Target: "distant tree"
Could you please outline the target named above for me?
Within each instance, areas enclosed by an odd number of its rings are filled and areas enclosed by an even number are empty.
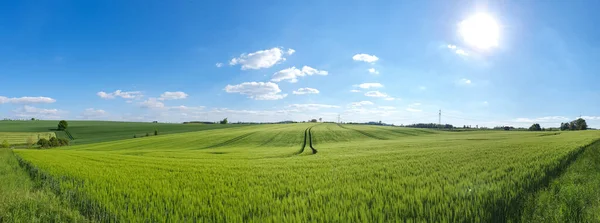
[[[9,148],[10,146],[9,142],[7,140],[3,140],[2,144],[0,144],[0,147],[3,148]]]
[[[68,125],[67,121],[63,120],[61,120],[58,125],[58,130],[63,130],[67,129]]]
[[[155,128],[154,134],[155,136],[158,135],[158,132]]]
[[[149,133],[146,133],[147,138],[149,135],[150,137]]]
[[[229,119],[225,118],[219,122],[221,123],[219,124],[228,124],[228,120]]]
[[[508,126],[504,126],[504,128],[503,126],[504,130],[509,131],[511,128]]]
[[[575,125],[577,131],[578,130],[587,130],[588,128],[587,124],[585,120],[581,118],[578,118],[578,119],[574,121],[576,126]]]
[[[38,140],[37,145],[41,146],[39,147],[42,148],[48,148],[50,147],[50,143],[49,140],[48,140],[44,138],[40,138],[42,139]]]
[[[314,119],[310,120],[310,122],[316,123],[317,121],[317,119]]]
[[[35,118],[31,118],[31,121],[35,121],[36,119]]]
[[[56,147],[60,146],[60,144],[57,138],[55,137],[51,137],[49,141],[50,145],[50,147]]]
[[[322,122],[322,118],[319,118],[319,122]]]
[[[133,138],[137,138],[138,137],[134,134]]]
[[[529,131],[542,131],[541,126],[537,123],[533,124],[529,129]]]

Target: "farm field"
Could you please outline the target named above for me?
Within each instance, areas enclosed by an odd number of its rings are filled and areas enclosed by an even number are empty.
[[[0,141],[1,143],[4,139],[5,140],[12,145],[19,144],[27,144],[29,139],[31,139],[34,143],[38,141],[38,140],[42,138],[49,139],[56,136],[57,135],[53,132],[0,132]]]
[[[128,122],[92,121],[69,121],[69,131],[75,140],[70,141],[73,145],[93,143],[133,138],[134,134],[140,137],[148,134],[153,135],[154,130],[158,130],[160,134],[168,134],[198,131],[213,129],[238,127],[243,125],[228,125],[206,124],[178,124],[156,123]],[[37,120],[35,121],[0,121],[0,132],[45,132],[54,131],[57,136],[64,138],[68,138],[64,131],[56,131],[58,121]]]
[[[531,197],[550,180],[558,178],[574,159],[595,146],[585,147],[600,139],[599,131],[563,132],[555,133],[495,131],[445,132],[430,130],[393,127],[304,123],[300,124],[258,125],[118,140],[46,150],[14,150],[24,168],[39,182],[78,209],[84,216],[99,221],[119,220],[124,221],[190,221],[194,219],[208,222],[241,221],[331,221],[335,222],[426,221],[438,222],[453,221],[519,221],[525,214],[526,206],[535,203]]]

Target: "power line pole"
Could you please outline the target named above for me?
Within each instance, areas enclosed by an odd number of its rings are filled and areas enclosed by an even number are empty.
[[[441,110],[440,108],[439,113],[438,128],[441,128]]]

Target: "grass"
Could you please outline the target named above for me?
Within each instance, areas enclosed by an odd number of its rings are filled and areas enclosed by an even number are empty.
[[[69,204],[62,202],[56,195],[44,188],[40,188],[36,183],[31,180],[27,172],[19,167],[19,164],[11,149],[0,149],[0,222],[86,222],[87,220],[75,210],[70,208]]]
[[[523,217],[523,222],[600,222],[600,141],[587,148],[579,158],[558,178],[550,182],[549,186],[534,194],[528,202]]]
[[[57,135],[53,132],[0,132],[0,143],[6,140],[12,145],[19,144],[17,145],[27,144],[29,139],[31,139],[33,143],[36,143],[39,139],[43,138],[48,139]]]
[[[522,218],[526,196],[545,187],[545,183],[559,176],[572,160],[582,154],[583,148],[600,138],[597,131],[569,132],[548,136],[532,132],[488,131],[446,132],[394,127],[325,124],[306,124],[257,125],[226,129],[218,129],[105,142],[47,150],[17,150],[22,164],[34,179],[77,208],[88,218],[100,221],[189,221],[193,219],[206,222],[240,221],[269,222],[295,221],[364,222],[399,221],[462,222],[517,221]],[[319,152],[315,154],[310,150],[306,135],[312,135],[312,146]],[[311,127],[310,134],[305,130]]]
[[[90,121],[68,121],[69,126],[68,130],[75,139],[70,144],[77,145],[104,142],[132,138],[136,134],[139,138],[147,134],[154,135],[154,130],[158,130],[159,135],[189,132],[225,128],[238,127],[243,125],[196,124],[178,124],[156,123],[126,122]],[[60,131],[56,131],[58,121],[35,120],[37,121],[0,121],[0,132],[42,132],[55,131],[56,135],[63,138],[68,138],[67,133]]]

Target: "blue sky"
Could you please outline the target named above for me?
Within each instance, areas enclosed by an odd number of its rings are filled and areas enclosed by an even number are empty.
[[[232,121],[268,121],[322,119],[335,121],[339,113],[343,121],[381,121],[398,124],[438,121],[438,110],[442,109],[442,122],[458,125],[475,125],[492,127],[498,125],[528,126],[535,122],[551,127],[584,115],[591,127],[600,127],[600,75],[600,31],[595,26],[600,20],[596,12],[600,2],[589,1],[403,1],[298,1],[26,1],[5,1],[0,4],[0,116],[10,118],[77,119],[181,122],[192,120],[217,120],[227,117]],[[459,32],[463,21],[483,13],[496,21],[499,33],[496,46],[483,49],[470,42]]]

